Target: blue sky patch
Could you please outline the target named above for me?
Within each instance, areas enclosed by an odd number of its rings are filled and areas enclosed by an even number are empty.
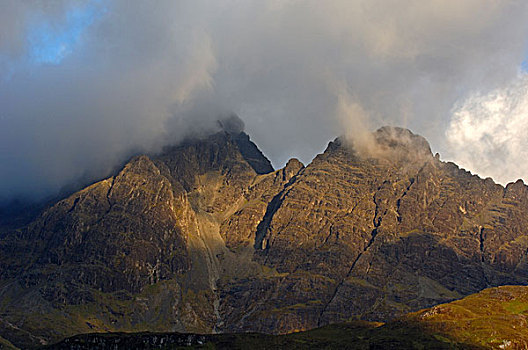
[[[43,64],[60,64],[67,55],[71,54],[80,41],[83,34],[89,26],[102,17],[107,10],[103,5],[101,0],[94,0],[82,6],[75,7],[66,12],[64,23],[52,23],[48,21],[38,23],[31,28],[28,35],[29,51],[29,55],[32,62]]]
[[[521,71],[525,73],[528,72],[528,59],[525,59],[521,64]]]

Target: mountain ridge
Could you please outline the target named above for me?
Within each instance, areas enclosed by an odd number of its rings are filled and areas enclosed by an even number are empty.
[[[48,343],[73,334],[94,331],[128,331],[243,332],[286,333],[354,319],[385,321],[411,311],[456,299],[494,285],[528,283],[526,215],[528,208],[528,188],[520,181],[503,187],[434,158],[426,140],[403,128],[384,127],[373,134],[377,149],[367,156],[359,153],[343,137],[335,140],[307,166],[292,158],[283,169],[276,170],[235,122],[226,130],[166,148],[157,156],[136,156],[113,177],[96,183],[58,202],[25,227],[0,233],[0,321],[18,326],[22,333],[0,327],[0,336],[17,345],[34,346],[36,338]]]

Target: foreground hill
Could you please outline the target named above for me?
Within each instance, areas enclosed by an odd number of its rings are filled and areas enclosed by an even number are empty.
[[[279,336],[256,334],[232,334],[210,335],[175,334],[103,334],[81,335],[67,339],[46,349],[66,350],[73,349],[92,349],[97,345],[100,349],[163,348],[168,349],[183,347],[218,349],[270,349],[277,348],[300,349],[312,348],[345,349],[522,349],[528,348],[528,287],[513,286],[486,289],[482,292],[457,301],[412,313],[384,325],[364,322],[355,322],[331,325],[309,331]]]
[[[383,127],[372,135],[372,148],[366,153],[359,153],[342,138],[334,141],[306,167],[294,158],[284,168],[276,171],[244,132],[230,123],[217,133],[204,138],[190,139],[155,156],[136,156],[114,176],[94,184],[56,203],[27,225],[0,231],[0,336],[18,346],[29,347],[49,343],[79,333],[128,331],[192,332],[196,333],[237,332],[287,333],[355,319],[386,321],[411,311],[454,300],[491,286],[528,283],[528,215],[528,188],[520,181],[503,187],[488,179],[484,180],[433,156],[426,140],[402,128]]]

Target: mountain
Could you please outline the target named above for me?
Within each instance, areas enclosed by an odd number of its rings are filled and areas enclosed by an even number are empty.
[[[130,160],[115,176],[93,184],[49,207],[26,226],[1,228],[0,237],[0,336],[18,346],[28,347],[49,343],[78,333],[120,331],[192,332],[197,333],[237,332],[288,333],[356,319],[384,322],[415,310],[451,301],[492,286],[528,283],[528,215],[528,188],[520,181],[504,187],[478,177],[432,155],[427,140],[405,129],[386,126],[373,133],[371,149],[360,153],[344,137],[335,140],[307,166],[292,158],[283,169],[275,170],[234,118],[221,124],[223,130],[206,137],[189,139],[154,156],[141,155]]]
[[[95,346],[108,349],[157,348],[164,346],[168,349],[181,347],[227,349],[270,349],[277,348],[300,349],[440,349],[526,349],[528,345],[528,330],[527,326],[528,308],[528,287],[520,286],[504,286],[506,287],[491,288],[457,301],[412,313],[385,324],[370,323],[358,321],[331,325],[308,331],[279,336],[245,333],[233,334],[204,335],[169,333],[158,333],[126,334],[122,333],[78,335],[51,346],[47,349],[67,350],[72,349],[91,349]]]

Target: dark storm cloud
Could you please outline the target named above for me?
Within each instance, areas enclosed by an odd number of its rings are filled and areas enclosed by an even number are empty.
[[[177,142],[191,130],[214,129],[217,116],[236,112],[245,122],[247,131],[278,168],[292,155],[308,161],[335,136],[346,133],[358,138],[367,130],[386,123],[407,126],[427,137],[435,148],[456,155],[445,141],[444,131],[450,122],[450,112],[455,102],[476,90],[489,90],[514,78],[525,55],[528,21],[525,3],[520,1],[267,1],[59,1],[25,1],[5,0],[0,7],[0,199],[17,195],[42,196],[56,192],[63,186],[84,177],[102,176],[133,152],[155,151],[165,144]],[[49,35],[37,34],[44,29]]]

